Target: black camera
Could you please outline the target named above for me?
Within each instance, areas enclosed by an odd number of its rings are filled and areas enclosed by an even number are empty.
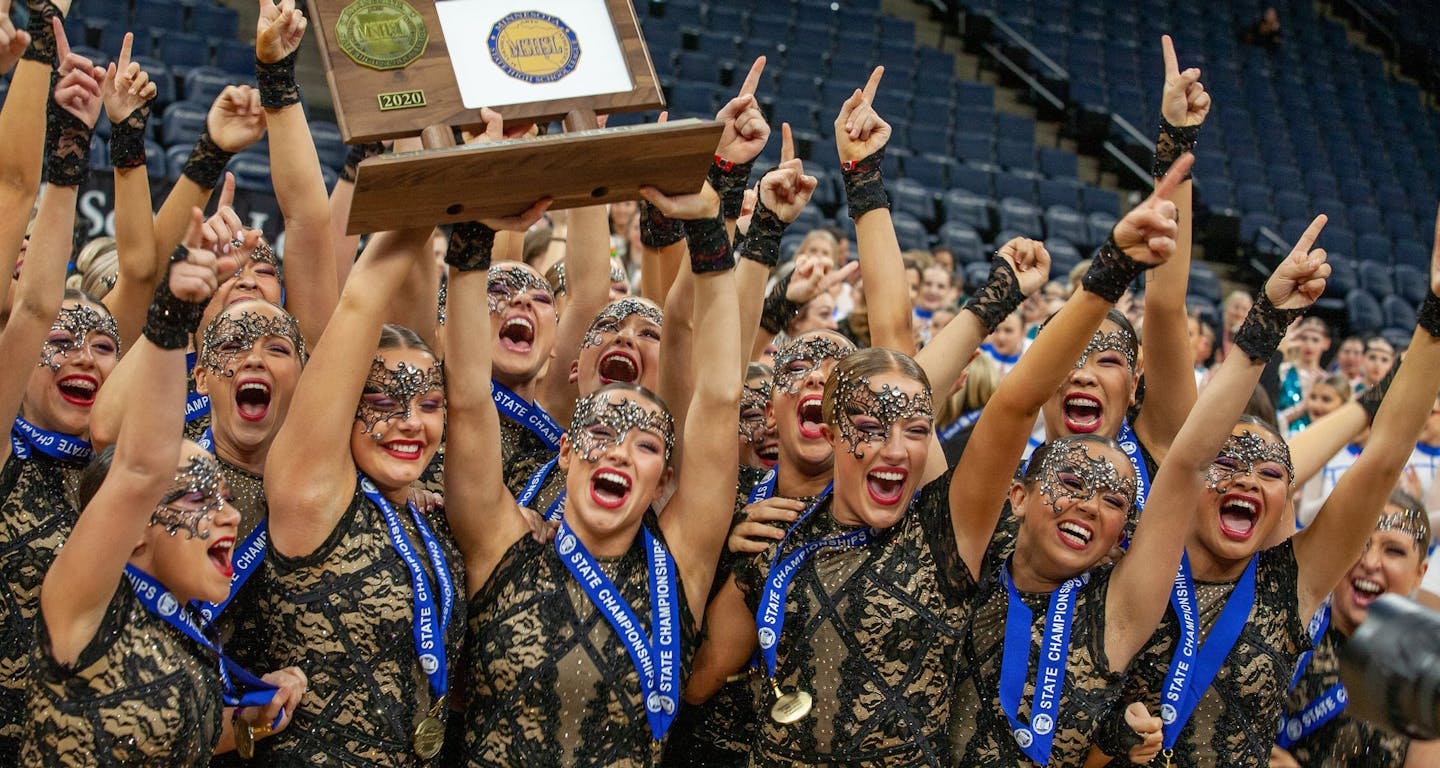
[[[1395,595],[1384,595],[1370,606],[1367,617],[1343,649],[1341,677],[1349,695],[1348,714],[1385,726],[1419,740],[1440,739],[1440,613],[1427,609],[1412,601]]]

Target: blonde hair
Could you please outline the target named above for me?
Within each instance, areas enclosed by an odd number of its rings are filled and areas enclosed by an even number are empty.
[[[982,354],[974,358],[965,369],[966,378],[962,388],[940,402],[937,408],[936,419],[937,425],[948,425],[965,414],[983,407],[998,388],[1001,376],[999,367],[988,357]]]
[[[118,278],[118,250],[115,238],[106,236],[93,239],[82,248],[75,259],[76,272],[66,278],[65,287],[81,290],[98,299],[104,298],[113,288]]]

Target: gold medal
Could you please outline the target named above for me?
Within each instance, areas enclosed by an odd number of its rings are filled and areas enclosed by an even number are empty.
[[[1164,749],[1161,754],[1164,759],[1164,768],[1171,768],[1172,764],[1173,753],[1173,749]]]
[[[427,760],[436,756],[442,747],[445,735],[445,728],[443,722],[439,719],[439,714],[444,705],[445,696],[436,700],[427,714],[416,726],[412,738],[412,744],[417,754],[422,758]]]
[[[248,760],[254,757],[255,738],[252,726],[237,717],[233,719],[233,736],[236,753],[243,759]]]
[[[772,719],[781,724],[792,724],[804,718],[810,711],[812,707],[812,698],[810,694],[803,691],[795,691],[787,693],[782,693],[775,680],[771,678],[770,683],[777,700],[772,706],[770,712]]]
[[[404,0],[356,0],[340,12],[335,31],[338,48],[356,63],[377,70],[399,69],[408,66],[423,54],[428,43],[428,33],[423,17]]]

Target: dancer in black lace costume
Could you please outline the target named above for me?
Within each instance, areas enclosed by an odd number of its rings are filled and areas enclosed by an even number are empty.
[[[1361,719],[1347,716],[1343,712],[1317,730],[1295,742],[1288,750],[1297,762],[1306,768],[1399,768],[1409,765],[1418,766],[1426,764],[1418,761],[1408,762],[1412,739]],[[1308,666],[1291,692],[1285,710],[1286,716],[1294,716],[1307,704],[1340,681],[1340,656],[1349,637],[1332,625],[1317,646]]]

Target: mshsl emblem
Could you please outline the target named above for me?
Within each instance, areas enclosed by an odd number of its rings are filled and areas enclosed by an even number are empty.
[[[538,11],[521,11],[507,15],[495,24],[487,38],[492,61],[509,76],[533,84],[556,83],[575,70],[582,52],[575,32],[558,18]]]

